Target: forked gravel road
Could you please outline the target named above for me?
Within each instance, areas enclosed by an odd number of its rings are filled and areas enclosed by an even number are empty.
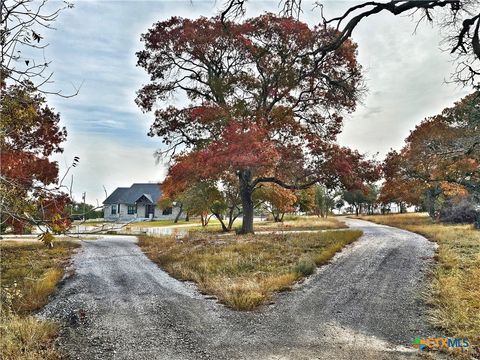
[[[72,359],[344,359],[401,359],[414,358],[418,355],[411,347],[412,338],[440,334],[428,327],[426,307],[421,298],[433,260],[435,245],[421,236],[405,231],[360,220],[346,219],[349,226],[363,230],[364,235],[337,255],[331,263],[321,268],[305,282],[296,286],[294,291],[278,294],[273,305],[267,305],[253,312],[239,312],[233,311],[200,294],[193,285],[173,279],[148,259],[136,245],[136,238],[115,236],[93,241],[84,241],[82,249],[75,257],[72,266],[75,273],[65,280],[52,300],[41,312],[39,316],[59,320],[64,323],[59,345]]]

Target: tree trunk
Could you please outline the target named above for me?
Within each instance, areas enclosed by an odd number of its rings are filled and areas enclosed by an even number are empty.
[[[212,216],[213,215],[208,215],[208,213],[205,213],[204,218],[204,222],[206,227],[207,226]]]
[[[247,169],[239,170],[238,174],[240,186],[240,194],[242,202],[243,212],[243,216],[242,227],[239,233],[244,234],[253,233],[253,223],[254,207],[252,198],[252,194],[253,190],[251,185],[252,179],[252,175],[251,170]]]
[[[227,227],[229,231],[232,229],[234,223],[238,216],[242,214],[240,211],[234,212],[238,209],[235,207],[231,207],[229,210],[229,214],[228,227]]]
[[[355,208],[356,216],[359,216],[359,207],[355,205]]]
[[[181,204],[180,207],[179,211],[174,220],[174,223],[177,223],[183,211],[183,204]]]
[[[222,232],[228,232],[229,230],[226,225],[225,226],[224,220],[221,214],[215,213],[213,213],[213,214],[217,219],[220,223],[222,228]]]
[[[222,232],[228,232],[229,230],[225,225],[223,221],[224,220],[220,220],[221,225],[222,229]]]
[[[280,215],[281,215],[279,211],[276,212],[272,207],[271,215],[272,214],[274,221],[275,222],[281,222],[281,220]]]

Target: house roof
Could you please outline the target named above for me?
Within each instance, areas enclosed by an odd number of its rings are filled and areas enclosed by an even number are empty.
[[[153,203],[153,201],[152,197],[148,194],[144,193],[136,200],[136,202],[149,203]]]
[[[119,187],[112,192],[103,203],[106,204],[115,204],[119,203],[123,195],[129,188],[125,187]]]
[[[134,204],[143,197],[144,197],[153,204],[157,203],[161,196],[160,184],[156,183],[135,183],[130,187],[120,187],[115,190],[107,198],[102,204]]]

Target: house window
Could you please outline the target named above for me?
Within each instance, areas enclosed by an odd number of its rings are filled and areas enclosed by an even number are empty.
[[[116,215],[117,213],[117,205],[112,205],[111,208],[111,215]]]
[[[136,213],[137,209],[136,210],[136,205],[128,205],[127,212],[128,215],[132,215]]]
[[[168,207],[166,208],[162,211],[162,215],[171,215],[172,213],[172,207]]]

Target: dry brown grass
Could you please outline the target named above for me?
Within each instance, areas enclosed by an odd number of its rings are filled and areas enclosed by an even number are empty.
[[[255,229],[258,231],[267,230],[285,230],[283,231],[294,230],[298,231],[305,230],[326,230],[347,228],[346,224],[334,217],[321,218],[316,216],[287,216],[284,221],[280,223],[276,223],[272,221],[259,222],[254,224]]]
[[[58,330],[58,325],[50,321],[42,321],[37,319],[33,316],[22,316],[14,314],[9,314],[8,317],[1,316],[0,333],[1,337],[0,342],[0,351],[1,359],[8,360],[17,360],[21,359],[32,360],[56,360],[62,358],[61,354],[53,348],[53,339],[57,336]]]
[[[346,245],[356,240],[361,235],[361,231],[333,231],[314,233],[290,233],[224,237],[195,233],[180,241],[176,240],[172,237],[155,237],[141,236],[139,242],[140,246],[149,258],[158,264],[177,279],[194,281],[202,292],[214,295],[223,303],[236,310],[251,310],[271,300],[274,292],[288,290],[296,282],[313,272],[315,267],[326,263],[340,250]]]
[[[187,225],[197,226],[201,223],[200,222],[199,220],[193,219],[189,221],[188,222],[182,219],[181,219],[176,223],[175,224],[174,220],[161,220],[149,221],[133,222],[128,225],[130,227],[164,227],[168,226]]]
[[[254,229],[256,232],[265,231],[302,231],[309,230],[307,231],[342,229],[348,228],[344,222],[335,217],[322,218],[315,216],[293,216],[287,215],[283,222],[266,221],[254,222]],[[187,228],[190,233],[197,232],[209,233],[213,234],[223,232],[219,222],[215,219],[211,219],[208,225],[204,227],[198,226],[194,226]],[[237,219],[233,226],[233,230],[237,230],[241,228],[242,223],[241,219]]]
[[[365,216],[364,219],[378,223],[397,227],[418,233],[433,241],[437,242],[439,246],[436,256],[438,263],[432,285],[432,290],[428,297],[434,308],[431,313],[433,324],[444,329],[452,336],[476,338],[480,337],[480,231],[474,229],[472,225],[451,225],[435,223],[425,214],[396,214],[381,216]]]
[[[4,242],[0,243],[1,269],[0,275],[1,285],[0,342],[0,358],[9,360],[24,359],[34,360],[41,359],[61,359],[61,354],[53,348],[53,339],[57,336],[58,328],[55,322],[39,320],[30,314],[44,306],[54,291],[58,282],[63,276],[65,266],[78,244],[65,241],[58,241],[53,249],[49,249],[40,243]]]

